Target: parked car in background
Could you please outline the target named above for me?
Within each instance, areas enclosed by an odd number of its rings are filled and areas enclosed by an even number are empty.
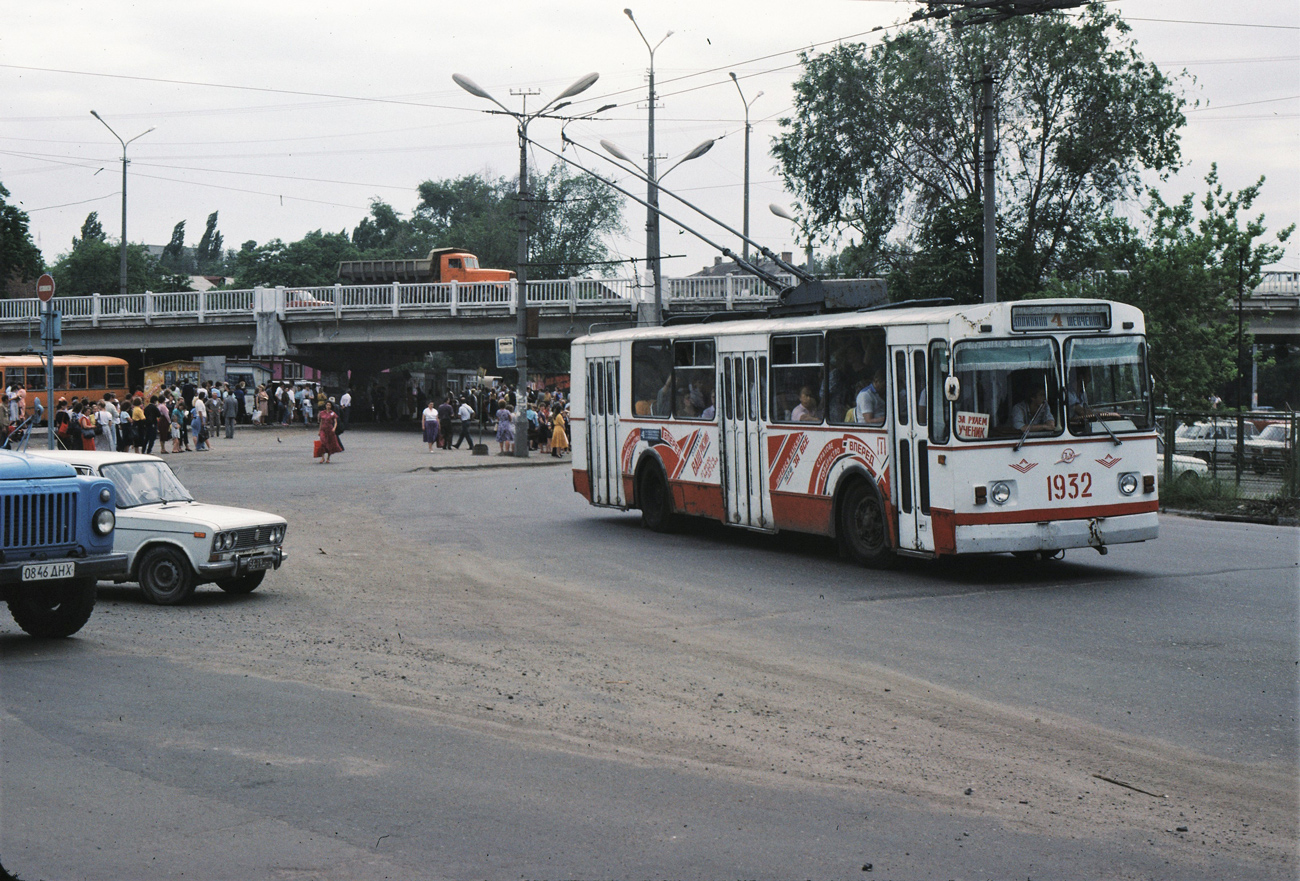
[[[175,605],[189,600],[198,584],[211,582],[230,594],[246,594],[258,588],[269,570],[278,569],[286,557],[282,548],[287,522],[275,514],[243,508],[196,502],[165,461],[155,456],[127,453],[84,451],[39,451],[28,455],[54,459],[69,464],[80,474],[108,478],[116,489],[116,527],[113,550],[127,555],[126,572],[113,580],[138,583],[147,599],[158,604]]]
[[[1256,473],[1263,474],[1270,470],[1281,471],[1292,454],[1292,444],[1287,423],[1269,423],[1255,436],[1245,440],[1247,462]]]
[[[1182,483],[1207,478],[1209,474],[1209,465],[1201,459],[1190,455],[1175,452],[1172,456],[1173,464],[1173,476],[1175,481]],[[1162,469],[1165,455],[1165,446],[1163,437],[1157,435],[1157,444],[1158,460]]]
[[[1219,467],[1235,467],[1237,431],[1236,417],[1219,419],[1181,426],[1177,431],[1175,441],[1175,453],[1191,455]],[[1258,432],[1252,422],[1245,421],[1243,436],[1246,442]]]

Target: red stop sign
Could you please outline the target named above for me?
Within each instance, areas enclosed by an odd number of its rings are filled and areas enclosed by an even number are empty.
[[[50,274],[46,273],[41,275],[37,282],[37,292],[39,299],[43,302],[49,302],[53,297],[55,290],[55,282],[53,278]]]

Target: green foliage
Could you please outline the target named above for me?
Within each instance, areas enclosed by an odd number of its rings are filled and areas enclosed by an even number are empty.
[[[517,252],[516,184],[505,178],[489,180],[477,175],[471,175],[451,180],[427,180],[419,185],[419,203],[412,214],[412,229],[430,243],[430,247],[462,247],[475,254],[483,268],[510,268],[515,265]]]
[[[259,247],[255,241],[247,241],[233,257],[232,273],[235,288],[249,288],[263,285],[297,287],[332,285],[338,280],[338,262],[357,259],[360,254],[345,232],[327,233],[317,230],[307,234],[303,239],[288,244],[277,238]]]
[[[1140,171],[1177,168],[1183,103],[1169,79],[1139,56],[1119,15],[1093,3],[1079,19],[1055,13],[1020,17],[996,24],[958,29],[931,23],[908,26],[871,48],[847,43],[816,57],[804,55],[804,72],[795,85],[795,116],[785,119],[773,149],[788,188],[807,206],[804,219],[827,235],[850,231],[859,238],[858,261],[873,273],[890,271],[893,284],[927,296],[943,294],[974,301],[982,293],[974,284],[982,275],[982,236],[972,235],[973,205],[980,204],[979,85],[985,60],[994,64],[1000,145],[997,162],[1000,293],[1012,297],[1038,290],[1070,251],[1087,247],[1088,218],[1104,213],[1105,205],[1138,189]]]
[[[75,250],[82,242],[106,241],[106,234],[96,212],[90,212],[82,225],[80,238],[74,237],[72,244]]]
[[[56,280],[58,296],[88,295],[93,293],[116,294],[120,292],[120,246],[95,238],[81,238],[70,252],[61,255],[50,271]],[[167,272],[156,259],[150,256],[143,245],[127,245],[128,293],[142,293],[147,290],[160,292],[186,290],[188,286],[188,277]]]
[[[37,277],[44,271],[44,261],[39,250],[31,240],[27,214],[5,201],[11,193],[0,183],[0,290],[4,289],[10,280],[28,281]]]
[[[558,279],[582,276],[610,257],[606,237],[623,233],[622,200],[618,194],[590,176],[572,173],[566,165],[557,162],[548,173],[535,180],[532,190],[534,210],[530,219],[529,279]]]
[[[208,216],[204,233],[201,237],[195,251],[196,268],[199,273],[210,275],[225,274],[225,256],[223,252],[223,238],[221,233],[217,230],[218,212],[214,212]]]
[[[158,263],[167,271],[178,274],[190,274],[194,267],[193,261],[185,252],[184,238],[185,232],[185,221],[181,220],[174,227],[170,241],[164,248]]]

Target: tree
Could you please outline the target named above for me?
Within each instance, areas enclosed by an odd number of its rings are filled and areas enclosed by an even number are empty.
[[[80,238],[74,237],[72,244],[75,250],[82,242],[106,242],[106,234],[96,212],[90,212],[82,225]]]
[[[61,255],[50,271],[56,277],[59,296],[87,295],[92,293],[118,294],[120,286],[120,247],[100,239],[83,238],[67,253]],[[144,246],[136,244],[127,247],[128,292],[141,293],[147,290],[160,292],[187,290],[189,277],[166,272],[157,259],[149,255]]]
[[[191,261],[187,259],[185,252],[184,238],[186,221],[181,220],[174,227],[172,235],[168,245],[164,247],[159,263],[168,271],[179,274],[188,274],[191,268]]]
[[[38,277],[44,270],[44,261],[39,250],[32,241],[29,230],[27,213],[6,202],[11,193],[0,183],[0,289],[7,289],[9,282],[26,282]]]
[[[303,239],[288,244],[277,238],[259,247],[255,241],[247,241],[233,257],[233,275],[235,288],[250,288],[256,286],[282,286],[302,287],[331,285],[337,282],[339,261],[358,259],[359,253],[345,232],[327,233],[317,230],[307,234]]]
[[[1000,291],[1012,296],[1039,289],[1069,250],[1084,247],[1091,228],[1085,221],[1125,194],[1137,193],[1142,170],[1170,171],[1178,166],[1183,99],[1175,93],[1173,82],[1139,55],[1121,18],[1096,2],[1076,20],[1058,13],[1020,17],[1000,23],[956,29],[928,22],[908,27],[871,48],[847,43],[817,57],[803,56],[804,72],[795,85],[795,116],[785,119],[773,149],[788,188],[800,199],[814,228],[857,234],[861,259],[876,272],[920,270],[924,285],[980,278],[982,272],[981,236],[973,234],[974,209],[981,201],[978,94],[983,62],[994,64],[1000,141],[997,164]],[[980,291],[969,287],[942,292],[977,300]],[[941,247],[947,255],[923,253]]]
[[[1262,268],[1280,260],[1295,224],[1278,232],[1274,241],[1266,241],[1265,217],[1246,218],[1259,194],[1265,179],[1234,193],[1223,188],[1215,165],[1206,177],[1207,193],[1198,205],[1193,193],[1170,205],[1155,189],[1148,192],[1146,237],[1124,220],[1107,216],[1092,226],[1097,247],[1085,258],[1095,269],[1072,280],[1054,280],[1043,293],[1047,296],[1068,295],[1120,300],[1140,307],[1145,315],[1151,371],[1156,380],[1156,396],[1170,407],[1201,408],[1211,393],[1227,387],[1234,399],[1239,354],[1250,351],[1250,334],[1243,334],[1239,351],[1237,300],[1260,282]]]
[[[564,164],[556,163],[547,173],[536,179],[532,188],[533,207],[529,227],[530,236],[528,277],[532,279],[558,279],[582,276],[609,258],[607,237],[624,232],[622,197],[593,177],[573,174]]]
[[[225,272],[222,234],[217,230],[218,212],[213,211],[208,217],[205,229],[195,250],[195,256],[198,272],[205,274],[216,274]]]
[[[517,218],[515,204],[515,184],[504,178],[489,180],[477,175],[470,175],[450,180],[427,180],[419,185],[419,203],[413,213],[411,224],[413,231],[434,246],[451,246],[465,248],[478,256],[481,267],[505,268],[515,265],[517,250]]]

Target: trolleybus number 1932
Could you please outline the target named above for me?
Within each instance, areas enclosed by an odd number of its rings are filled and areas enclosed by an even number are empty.
[[[1092,479],[1089,472],[1077,473],[1048,475],[1047,480],[1047,496],[1049,501],[1069,499],[1091,498]]]

